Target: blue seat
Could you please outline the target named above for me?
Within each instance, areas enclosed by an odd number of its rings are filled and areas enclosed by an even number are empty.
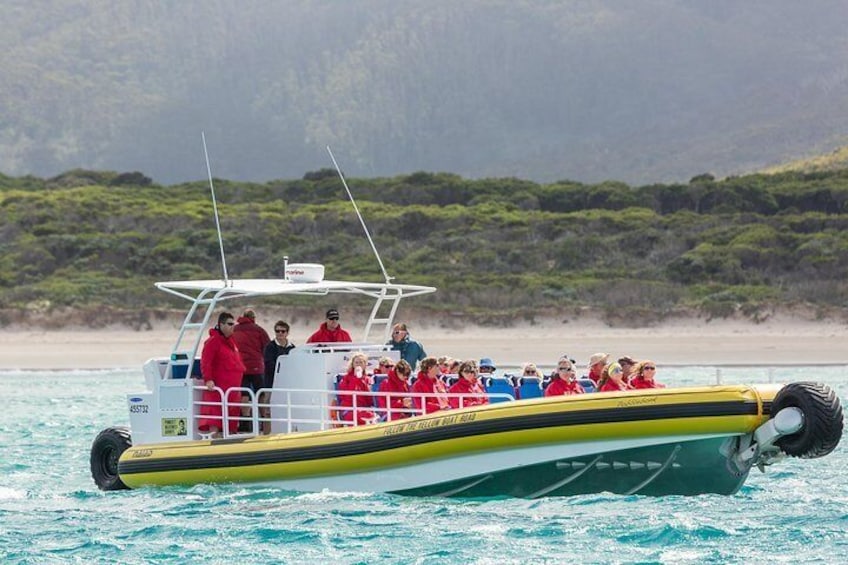
[[[513,386],[517,386],[518,381],[519,377],[511,373],[504,373],[502,377],[503,378],[507,379]]]
[[[446,388],[449,388],[458,381],[460,377],[457,375],[443,375],[442,378],[443,383],[444,383]]]
[[[389,377],[385,374],[373,374],[373,382],[371,387],[372,392],[378,392],[381,384],[384,381]]]
[[[520,377],[519,379],[518,394],[521,399],[538,398],[543,396],[543,390],[541,386],[541,379],[538,377]]]
[[[373,374],[373,382],[371,386],[371,391],[375,393],[379,392],[380,385],[389,377],[385,374]],[[372,397],[374,408],[380,408],[378,398],[376,395]]]
[[[173,379],[181,379],[186,377],[188,366],[186,365],[173,365],[171,369]],[[202,378],[200,360],[199,358],[195,358],[192,364],[191,375],[192,378]],[[185,360],[185,356],[183,356],[181,360]]]
[[[576,381],[582,386],[582,387],[586,393],[596,392],[596,388],[594,383],[591,379],[587,378],[581,378]]]
[[[514,398],[516,397],[516,392],[511,379],[503,377],[489,377],[484,380],[484,386],[488,394],[508,394]],[[503,402],[510,400],[507,398],[497,396],[495,397],[490,397],[488,402],[493,403]]]

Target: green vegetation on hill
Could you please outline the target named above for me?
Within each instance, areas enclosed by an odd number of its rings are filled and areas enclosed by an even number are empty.
[[[775,166],[767,168],[762,171],[765,174],[776,174],[790,172],[811,173],[815,172],[838,171],[848,167],[848,146],[841,146],[826,154],[816,155],[811,157],[799,159]]]
[[[718,180],[702,174],[686,184],[631,186],[618,182],[541,184],[513,178],[468,180],[452,174],[420,172],[400,177],[349,180],[387,269],[401,282],[431,284],[441,289],[436,298],[414,305],[438,312],[461,312],[484,321],[566,313],[587,307],[605,314],[611,320],[639,325],[685,310],[721,317],[740,312],[757,320],[776,307],[809,306],[826,315],[846,312],[848,302],[848,170],[810,174],[755,175]],[[0,308],[4,311],[101,308],[148,312],[172,307],[176,302],[151,286],[155,280],[220,277],[220,257],[208,185],[200,182],[160,187],[141,174],[73,170],[52,179],[0,177]],[[328,277],[380,280],[379,269],[336,175],[323,169],[299,179],[258,184],[219,180],[215,182],[230,277],[279,277],[285,255],[295,262],[325,263]]]

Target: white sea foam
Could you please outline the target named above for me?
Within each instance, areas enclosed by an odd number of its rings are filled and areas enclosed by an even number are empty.
[[[22,490],[5,487],[0,487],[0,500],[16,500],[25,499],[27,495],[26,491]]]

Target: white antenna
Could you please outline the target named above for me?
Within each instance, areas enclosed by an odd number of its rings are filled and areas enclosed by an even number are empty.
[[[205,137],[205,132],[202,132],[202,138],[210,188],[211,192],[213,206],[217,232],[222,263],[224,281],[226,286],[229,286],[229,280],[228,276],[221,230],[217,205],[212,176]]]
[[[349,198],[352,203],[369,242],[375,255],[385,279],[386,284],[390,284],[393,278],[388,275],[371,236],[357,205],[339,166],[328,144],[327,150],[331,158]]]

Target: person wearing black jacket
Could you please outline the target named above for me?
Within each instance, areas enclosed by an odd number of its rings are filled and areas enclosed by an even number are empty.
[[[277,358],[281,355],[287,355],[296,346],[289,341],[289,334],[290,328],[289,324],[282,320],[278,320],[274,325],[274,338],[266,346],[264,350],[264,388],[272,388],[274,385],[274,380]],[[260,414],[263,419],[261,423],[262,434],[266,434],[270,433],[270,421],[266,421],[270,416],[270,408],[267,406],[260,406]],[[269,393],[263,393],[260,398],[260,404],[267,404],[269,399]]]

